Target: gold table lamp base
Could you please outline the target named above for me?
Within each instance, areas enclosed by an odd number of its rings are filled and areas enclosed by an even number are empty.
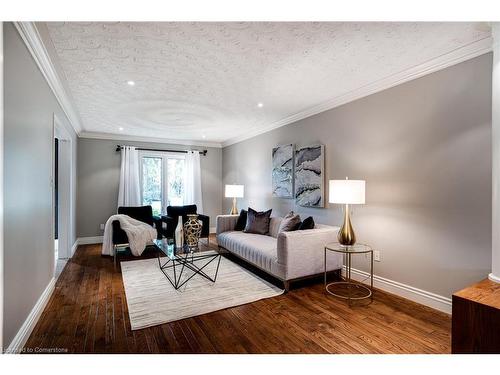
[[[351,222],[350,217],[349,206],[350,205],[346,204],[344,210],[344,221],[340,230],[337,237],[339,243],[345,246],[353,246],[356,242],[356,238]]]
[[[236,199],[234,196],[233,200],[232,209],[231,207],[230,215],[238,215],[238,211],[236,203]]]

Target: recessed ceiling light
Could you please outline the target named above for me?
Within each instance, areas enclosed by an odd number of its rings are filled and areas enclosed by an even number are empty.
[[[123,127],[119,127],[119,131],[123,131],[125,129]]]
[[[129,80],[128,82],[127,80],[127,84],[130,86],[134,86],[135,84],[135,82],[131,80]]]
[[[257,107],[262,108],[263,107],[263,103],[261,102],[260,101],[257,105]]]
[[[207,137],[204,135],[202,135],[202,138],[205,139]]]

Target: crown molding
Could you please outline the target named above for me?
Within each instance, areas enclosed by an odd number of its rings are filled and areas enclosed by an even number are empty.
[[[335,97],[321,104],[314,106],[278,121],[272,123],[262,128],[222,142],[222,147],[226,147],[260,135],[283,126],[291,124],[303,119],[337,107],[387,89],[438,71],[484,54],[492,51],[492,37],[487,37],[474,42],[432,59],[426,62],[363,86],[341,95]]]
[[[153,143],[181,145],[203,147],[222,148],[222,144],[217,142],[204,142],[185,140],[171,139],[165,138],[151,137],[135,136],[123,134],[106,133],[92,132],[84,132],[79,133],[79,138],[95,139],[110,140]]]
[[[491,23],[491,30],[493,42],[493,44],[495,47],[500,45],[500,22],[495,22]]]
[[[16,28],[41,71],[49,86],[53,92],[61,107],[77,135],[81,133],[82,127],[80,119],[76,111],[72,100],[68,94],[56,69],[52,62],[49,54],[45,46],[35,23],[33,22],[13,22]]]

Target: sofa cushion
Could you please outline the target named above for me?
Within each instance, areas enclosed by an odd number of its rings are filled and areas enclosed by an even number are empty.
[[[238,231],[242,231],[245,229],[247,218],[247,211],[243,209],[240,212],[238,219],[235,226],[234,230]]]
[[[249,207],[248,209],[246,225],[244,231],[246,233],[251,233],[264,235],[268,233],[269,231],[270,216],[273,209],[267,211],[259,212]]]
[[[306,230],[313,229],[315,228],[315,224],[314,220],[311,216],[309,217],[308,217],[299,225],[298,230]]]
[[[301,223],[300,216],[301,215],[296,214],[292,211],[290,211],[282,220],[278,231],[280,232],[284,232],[297,230]]]
[[[270,220],[269,231],[268,235],[273,237],[276,238],[278,237],[279,232],[279,228],[283,219],[282,217],[271,217]]]
[[[220,233],[217,237],[217,241],[219,245],[258,267],[280,278],[284,278],[285,272],[284,265],[277,264],[277,239],[270,236],[241,232],[242,231],[230,231]]]

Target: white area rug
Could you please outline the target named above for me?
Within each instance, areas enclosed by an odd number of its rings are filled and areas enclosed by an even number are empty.
[[[262,279],[227,259],[222,256],[217,281],[213,283],[199,275],[195,276],[179,289],[176,291],[159,268],[157,259],[149,259],[121,262],[122,275],[132,330],[136,330],[199,315],[280,295],[285,291]],[[214,261],[203,270],[212,278],[218,262]],[[191,276],[191,271],[188,270],[187,276]]]

